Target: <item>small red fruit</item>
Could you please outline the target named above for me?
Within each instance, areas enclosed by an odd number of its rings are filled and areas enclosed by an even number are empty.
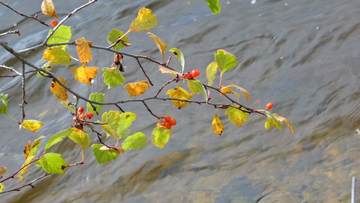
[[[86,117],[90,119],[94,116],[93,115],[91,112],[87,112]]]
[[[84,112],[84,108],[83,107],[79,107],[78,109],[78,113],[81,114]]]
[[[50,25],[54,26],[54,27],[58,25],[58,22],[56,20],[52,20],[50,24]]]
[[[200,72],[197,70],[195,69],[191,71],[191,76],[194,78],[200,75]]]
[[[171,123],[169,122],[165,122],[164,125],[166,128],[170,129],[171,127]]]
[[[175,119],[171,119],[170,123],[172,126],[177,124],[177,121]]]
[[[191,73],[190,72],[186,72],[184,75],[184,78],[187,79],[191,79],[192,77]]]
[[[267,105],[267,109],[272,109],[273,108],[273,104],[272,103],[268,103]]]
[[[74,123],[75,122],[77,121],[77,117],[75,115],[73,118]]]
[[[83,114],[81,114],[80,117],[80,119],[83,119],[81,120],[85,119],[86,116]]]
[[[165,118],[165,122],[170,122],[171,121],[171,117],[170,116],[166,116]]]

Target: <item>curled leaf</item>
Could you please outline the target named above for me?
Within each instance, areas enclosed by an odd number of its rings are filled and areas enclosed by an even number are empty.
[[[150,31],[150,29],[156,27],[157,24],[156,17],[157,19],[156,15],[153,15],[151,9],[148,9],[144,7],[145,8],[143,8],[139,10],[137,18],[134,19],[130,26],[129,31],[133,32]]]
[[[275,116],[278,121],[283,122],[286,124],[287,124],[287,125],[292,132],[293,135],[295,132],[295,130],[293,126],[288,122],[286,118],[279,116],[278,115],[274,113],[273,115]]]
[[[216,113],[215,113],[212,123],[212,129],[214,133],[221,136],[222,132],[224,131],[224,127],[221,121],[217,115]]]
[[[179,75],[181,76],[183,74],[177,71],[171,70],[167,68],[160,65],[159,66],[159,70],[163,73],[168,73],[174,75],[172,76]]]
[[[170,98],[174,98],[182,100],[190,100],[192,97],[192,95],[185,90],[178,86],[177,88],[171,89],[166,92],[166,96],[168,94],[170,94]],[[180,109],[187,106],[189,103],[190,102],[175,100],[173,100],[173,105]]]
[[[240,96],[240,95],[230,89],[230,87],[235,87],[241,91],[241,92],[245,97],[247,101],[249,100],[251,96],[250,95],[244,88],[231,84],[232,85],[224,86],[223,86],[221,90],[222,94],[226,94],[230,93],[234,94],[237,98],[238,101]]]
[[[43,0],[42,5],[41,3],[41,7],[42,13],[46,15],[51,17],[55,17],[59,19],[57,15],[56,14],[53,2],[51,1],[53,0]]]
[[[147,33],[150,34],[151,39],[152,39],[160,51],[163,57],[164,60],[164,54],[165,52],[168,48],[168,46],[158,37],[152,33],[150,32]],[[165,64],[165,61],[164,62]]]
[[[173,48],[168,51],[173,52],[176,57],[179,61],[182,67],[182,73],[184,73],[185,61],[184,57],[180,49],[176,48]]]
[[[71,73],[75,73],[75,80],[91,85],[92,85],[91,81],[96,77],[98,67],[87,67],[84,63],[81,67],[77,68],[73,68],[71,72]]]
[[[92,59],[92,55],[91,50],[89,44],[85,39],[84,37],[76,40],[75,42],[77,45],[77,50],[79,57],[81,63],[87,63]]]
[[[139,96],[140,94],[144,94],[146,90],[146,88],[150,88],[150,86],[147,81],[141,81],[134,83],[130,83],[126,85],[125,86],[125,87],[127,90],[130,96],[131,97],[135,96]]]
[[[57,99],[66,103],[68,103],[68,97],[67,90],[54,80],[52,82],[52,86],[50,87],[51,93],[52,91],[54,95]],[[58,77],[59,80],[66,85],[67,81],[63,79],[59,77]]]

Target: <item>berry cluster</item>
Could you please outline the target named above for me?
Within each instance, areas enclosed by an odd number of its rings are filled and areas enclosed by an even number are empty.
[[[169,129],[173,126],[177,124],[177,121],[175,119],[171,119],[171,117],[169,116],[165,116],[167,117],[161,117],[164,118],[165,121],[161,123],[158,123],[157,126],[160,125],[161,125],[167,128],[168,129]]]
[[[186,79],[191,79],[196,77],[200,75],[200,72],[197,70],[195,69],[190,72],[187,72],[182,76]]]
[[[80,119],[83,120],[87,117],[87,118],[91,119],[93,116],[94,115],[90,112],[87,112],[86,115],[84,113],[83,115],[84,109],[83,107],[79,107],[78,110],[78,114]],[[77,117],[75,115],[73,118],[74,123],[75,122],[77,121]]]

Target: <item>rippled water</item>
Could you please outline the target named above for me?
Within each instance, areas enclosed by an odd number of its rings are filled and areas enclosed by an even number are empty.
[[[248,103],[242,98],[241,102],[255,109],[263,108],[268,102],[274,103],[273,111],[287,118],[297,130],[294,136],[289,129],[264,130],[265,117],[254,115],[240,129],[228,121],[222,110],[218,113],[226,128],[221,137],[214,135],[211,129],[211,121],[214,113],[212,107],[191,105],[179,111],[166,102],[148,102],[157,115],[169,115],[179,120],[165,149],[156,148],[148,139],[148,146],[140,150],[128,151],[115,161],[98,165],[90,149],[86,150],[85,165],[71,168],[63,175],[53,175],[36,184],[36,189],[28,188],[1,196],[1,202],[211,202],[350,202],[351,176],[359,178],[360,138],[353,132],[360,126],[359,87],[360,23],[359,19],[360,2],[356,0],[305,0],[289,1],[275,0],[221,1],[222,13],[213,16],[205,1],[139,0],[140,1],[100,1],[74,15],[65,25],[72,26],[73,39],[84,37],[97,45],[107,46],[106,38],[111,29],[127,30],[138,10],[145,6],[158,16],[159,25],[151,31],[172,47],[179,47],[185,55],[187,70],[200,69],[200,79],[206,81],[205,70],[217,49],[223,48],[237,57],[239,65],[225,75],[224,82],[236,84],[248,90],[252,97]],[[27,75],[27,118],[38,119],[44,122],[44,127],[35,134],[23,130],[19,132],[17,124],[5,116],[0,114],[1,123],[0,164],[8,167],[8,171],[16,171],[23,162],[22,146],[29,139],[33,140],[41,135],[50,136],[72,125],[72,117],[49,90],[51,80],[42,78],[37,80],[36,75]],[[1,5],[0,20],[1,32],[18,28],[23,36],[12,35],[1,38],[17,50],[42,42],[49,30],[34,20],[24,19]],[[69,69],[79,65],[73,62],[70,67],[56,67],[52,72],[67,79],[69,85],[86,97],[93,92],[105,92],[107,101],[130,99],[123,87],[108,90],[100,76],[91,87],[74,81]],[[22,113],[17,104],[21,102],[21,78],[8,79],[0,78],[0,89],[9,95],[9,113],[19,119]],[[125,49],[129,53],[146,55],[161,61],[161,56],[151,40],[143,33],[130,33],[129,39],[134,45]],[[156,122],[144,108],[128,103],[122,108],[140,115],[131,128],[133,132],[142,131],[149,138]],[[70,140],[66,140],[53,147],[52,152],[61,152],[67,162],[79,162],[81,149]],[[22,12],[33,15],[38,12],[40,18],[51,21],[40,13],[40,0],[34,1],[5,1]],[[157,86],[151,88],[147,95],[155,94],[160,85],[170,79],[160,74],[156,65],[144,61],[143,65]],[[126,58],[126,83],[145,79],[135,61]],[[108,67],[112,62],[112,54],[106,52],[93,50],[94,58],[89,66]],[[54,1],[59,18],[63,17],[84,2]],[[20,69],[20,65],[14,57],[0,48],[0,63]],[[37,50],[24,56],[39,66],[45,62],[41,60],[43,50]],[[36,172],[25,176],[25,180],[31,180],[43,174],[35,165],[29,169]],[[174,58],[170,66],[180,68]],[[10,181],[5,187],[11,188],[17,186]],[[70,52],[75,55],[75,47],[69,47]],[[92,143],[98,143],[93,134]],[[8,73],[0,69],[0,74]],[[356,199],[360,201],[360,193]]]

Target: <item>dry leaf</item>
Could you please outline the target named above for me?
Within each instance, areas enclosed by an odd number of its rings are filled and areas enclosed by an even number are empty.
[[[141,82],[134,83],[130,83],[126,85],[125,86],[125,87],[127,90],[130,96],[131,97],[135,96],[139,96],[140,94],[144,94],[146,90],[146,88],[150,88],[150,86],[147,81],[139,81]]]
[[[91,80],[95,78],[97,73],[97,67],[88,67],[83,64],[82,66],[78,68],[73,68],[71,72],[71,73],[75,73],[75,80],[79,80],[77,81],[85,83],[91,85],[92,85]]]
[[[157,46],[161,53],[163,57],[163,61],[164,59],[164,55],[165,51],[169,48],[168,47],[162,40],[152,33],[150,32],[147,33],[150,34],[151,39],[152,39]],[[165,64],[165,61],[164,62]]]
[[[55,17],[59,19],[57,15],[56,14],[53,2],[51,1],[53,0],[43,0],[42,5],[41,3],[41,7],[42,13],[46,15],[51,17]]]
[[[182,74],[180,72],[171,70],[165,67],[159,65],[159,70],[163,73],[167,73],[175,75],[177,75],[177,74],[181,76]]]
[[[68,97],[67,90],[54,80],[52,82],[52,87],[50,87],[51,92],[52,91],[54,95],[57,99],[66,103],[68,103]],[[59,80],[66,85],[68,83],[65,80],[59,77],[58,78]]]
[[[221,136],[222,132],[224,131],[224,127],[221,121],[217,115],[216,113],[215,113],[212,123],[212,129],[214,133]]]
[[[90,43],[86,41],[84,37],[76,40],[75,42],[77,45],[77,50],[79,57],[81,63],[87,63],[92,59],[92,55],[90,47],[91,45],[91,41]]]

